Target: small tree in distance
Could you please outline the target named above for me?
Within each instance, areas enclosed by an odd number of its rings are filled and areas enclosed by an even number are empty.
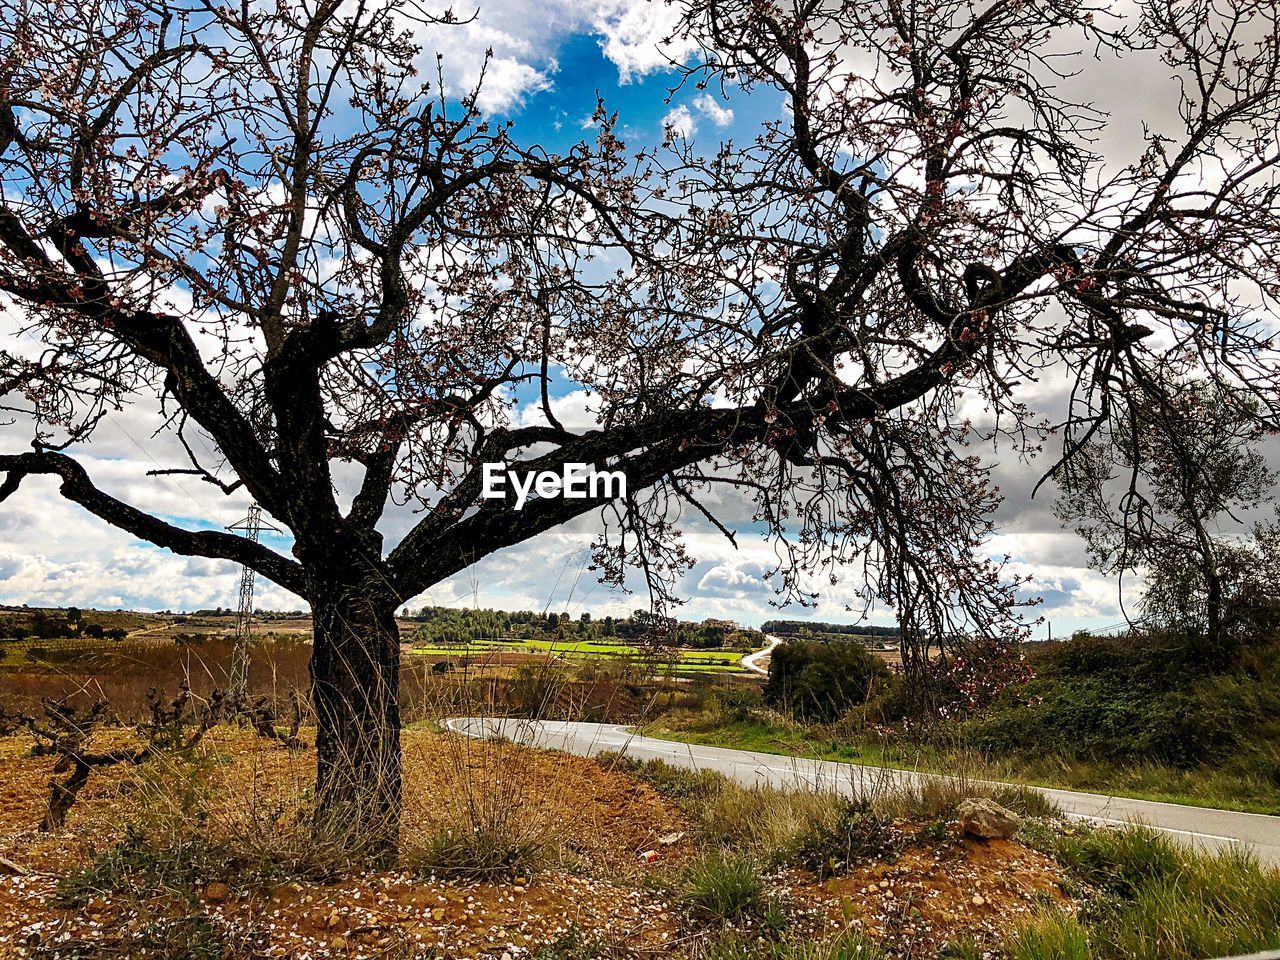
[[[1280,86],[1275,9],[1247,0],[1181,5],[1146,0],[1125,21],[1082,3],[871,0],[683,0],[681,29],[697,46],[677,85],[758,91],[784,109],[752,138],[702,150],[673,131],[658,149],[630,150],[602,104],[590,137],[559,153],[520,139],[514,125],[481,116],[475,95],[451,100],[421,39],[437,28],[406,3],[259,3],[15,0],[0,6],[0,284],[8,312],[28,335],[0,353],[0,388],[9,411],[0,501],[30,478],[52,477],[64,497],[134,536],[179,553],[240,562],[305,599],[313,610],[318,826],[349,828],[353,852],[383,861],[395,854],[400,802],[398,607],[483,557],[597,509],[606,521],[594,562],[610,584],[639,569],[660,603],[691,562],[676,531],[682,516],[735,536],[720,490],[749,501],[750,527],[776,543],[779,601],[811,602],[810,575],[851,576],[861,603],[893,607],[901,623],[907,678],[923,674],[930,649],[955,637],[1016,638],[1021,629],[1012,586],[985,546],[998,496],[972,443],[997,436],[1030,452],[1043,438],[1024,403],[1026,384],[1044,376],[1075,385],[1061,452],[1073,460],[1085,435],[1123,417],[1131,387],[1166,400],[1191,372],[1256,397],[1255,417],[1273,419],[1278,401],[1276,353],[1254,310],[1280,282],[1275,142]],[[145,512],[95,483],[84,457],[105,414],[133,403],[160,413],[174,459],[156,472],[199,478],[216,491],[251,497],[292,535],[292,553]],[[1182,84],[1175,126],[1150,134],[1142,154],[1105,164],[1092,147],[1104,113],[1058,94],[1058,70],[1101,47],[1122,59],[1152,49]],[[532,499],[524,508],[480,497],[485,461],[561,473],[568,462],[625,472],[629,491],[621,500]],[[568,429],[553,399],[553,380],[590,396],[591,428]],[[403,536],[384,544],[391,499],[419,511]]]
[[[812,640],[789,640],[776,646],[770,655],[769,676],[763,691],[764,703],[790,712],[800,720],[833,722],[851,708],[865,704],[874,692],[883,694],[890,675],[887,666],[858,640],[838,638],[827,642]]]
[[[1242,523],[1241,515],[1268,500],[1278,478],[1256,447],[1263,434],[1254,411],[1240,406],[1214,383],[1197,381],[1184,384],[1172,399],[1139,396],[1126,417],[1089,442],[1059,479],[1063,491],[1055,506],[1060,519],[1084,538],[1092,565],[1107,574],[1142,573],[1146,584],[1141,606],[1143,618],[1152,624],[1186,629],[1201,634],[1223,655],[1276,603],[1277,529],[1273,522]]]

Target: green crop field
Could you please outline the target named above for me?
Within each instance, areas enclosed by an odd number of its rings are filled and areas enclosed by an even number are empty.
[[[545,654],[576,661],[597,660],[642,660],[647,654],[636,646],[618,642],[596,641],[556,641],[544,639],[513,640],[499,639],[480,639],[464,644],[429,643],[412,647],[411,653],[421,656],[481,656],[492,653]],[[681,650],[674,651],[676,668],[680,672],[736,672],[741,670],[741,652],[730,650]]]

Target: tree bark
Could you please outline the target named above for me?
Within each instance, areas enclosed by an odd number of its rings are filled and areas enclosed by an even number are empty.
[[[401,807],[401,722],[398,705],[400,653],[398,629],[394,615],[398,599],[373,564],[364,570],[347,563],[340,578],[330,577],[315,586],[311,599],[314,638],[311,665],[312,699],[317,721],[316,841],[340,844],[351,858],[381,866],[393,862],[397,854]]]

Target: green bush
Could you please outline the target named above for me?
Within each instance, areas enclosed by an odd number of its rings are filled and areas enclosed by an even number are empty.
[[[765,703],[807,721],[832,721],[851,708],[864,704],[879,684],[888,684],[889,672],[885,664],[857,641],[838,639],[827,642],[808,640],[789,640],[777,646],[770,656],[769,677],[762,692]]]
[[[763,701],[760,691],[754,687],[742,686],[721,686],[714,689],[712,696],[715,703],[726,718],[732,722],[745,722],[751,719],[752,713],[760,707]]]
[[[1220,759],[1234,751],[1268,719],[1280,713],[1280,684],[1273,679],[1220,671],[1218,665],[1196,653],[1195,645],[1185,637],[1160,632],[1118,638],[1083,635],[1036,652],[1030,659],[1037,675],[1030,683],[1003,696],[984,717],[970,722],[963,731],[970,744],[989,754],[1034,756],[1055,755],[1082,760],[1102,760],[1120,763],[1157,762],[1184,769]]]
[[[681,901],[695,914],[704,919],[731,921],[761,914],[764,909],[764,884],[757,866],[750,858],[717,851],[697,862],[686,870],[681,889]]]

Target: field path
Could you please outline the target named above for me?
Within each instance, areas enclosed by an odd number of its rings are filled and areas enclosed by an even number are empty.
[[[769,671],[767,667],[760,665],[759,660],[770,656],[776,646],[782,642],[780,637],[766,635],[767,645],[762,649],[742,658],[741,663],[746,669],[755,673],[767,676]]]
[[[849,795],[914,785],[942,776],[856,764],[817,760],[675,742],[642,736],[623,725],[562,721],[538,721],[480,718],[452,718],[445,725],[455,732],[477,737],[501,736],[519,742],[585,756],[608,751],[623,752],[637,760],[659,759],[678,767],[715,770],[745,785],[766,784],[781,787],[821,786]],[[1253,850],[1263,862],[1280,867],[1280,817],[1045,788],[1033,788],[1053,800],[1068,817],[1108,824],[1144,823],[1182,842],[1212,850],[1241,845]]]

